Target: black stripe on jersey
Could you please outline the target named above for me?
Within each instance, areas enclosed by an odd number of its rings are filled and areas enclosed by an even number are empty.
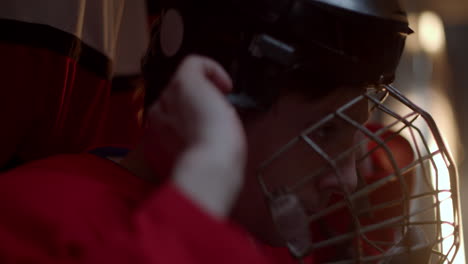
[[[80,66],[104,79],[108,80],[111,78],[112,64],[110,60],[102,53],[88,45],[72,34],[58,29],[48,25],[32,23],[7,19],[0,19],[0,41],[23,45],[27,45],[38,48],[45,48],[64,56],[67,56],[77,61]]]

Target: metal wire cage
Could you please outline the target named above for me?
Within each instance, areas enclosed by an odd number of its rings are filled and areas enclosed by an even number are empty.
[[[271,211],[278,230],[286,242],[292,255],[305,263],[311,258],[318,263],[452,263],[460,245],[460,218],[456,167],[432,117],[391,86],[385,85],[377,88],[370,89],[364,94],[352,100],[307,129],[276,152],[259,167],[258,178],[264,193],[270,202]],[[337,181],[343,181],[342,161],[352,156],[356,161],[355,169],[358,185],[356,189],[331,194],[325,206],[309,211],[303,203],[303,193],[321,177],[336,177]],[[280,187],[272,183],[269,177],[274,164],[283,162],[294,148],[306,146],[310,151],[310,158],[322,160],[321,166],[312,168],[308,173]],[[338,120],[354,128],[358,135],[354,143],[344,151],[333,153],[314,136],[326,130],[327,124]],[[372,121],[379,121],[379,125],[364,125],[354,120],[349,113],[355,105],[364,102],[368,102]],[[281,218],[286,214],[294,215],[294,218]]]

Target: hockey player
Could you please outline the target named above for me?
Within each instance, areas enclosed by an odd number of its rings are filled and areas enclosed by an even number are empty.
[[[368,91],[386,91],[403,102],[408,102],[388,85],[393,81],[406,36],[411,33],[405,14],[395,1],[338,0],[250,1],[179,0],[160,3],[164,9],[160,25],[156,25],[143,67],[146,84],[146,132],[140,145],[118,163],[91,155],[58,156],[24,166],[8,173],[0,179],[0,206],[3,215],[0,221],[0,259],[5,263],[29,262],[48,263],[291,263],[298,258],[307,263],[339,262],[350,263],[402,263],[425,258],[427,251],[419,252],[413,245],[429,248],[424,238],[408,227],[408,210],[409,192],[402,181],[404,215],[382,219],[379,226],[362,222],[360,216],[367,207],[354,205],[362,192],[355,192],[364,182],[358,173],[364,169],[356,164],[367,157],[359,154],[364,137],[373,140],[391,157],[385,142],[392,138],[379,139],[379,130],[375,133],[365,128],[371,109],[385,109]],[[352,230],[346,230],[328,221],[331,201],[334,195],[341,195],[347,208],[351,209]],[[388,225],[403,225],[399,239],[390,238],[384,244],[367,239],[366,233]],[[392,163],[394,175],[366,186],[376,189],[387,181],[401,180],[400,163]],[[411,123],[398,119],[407,129]],[[370,245],[375,252],[366,252]]]

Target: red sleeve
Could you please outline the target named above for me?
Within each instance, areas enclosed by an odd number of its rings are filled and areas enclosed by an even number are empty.
[[[119,202],[101,185],[66,177],[62,174],[44,175],[40,173],[35,174],[30,170],[28,175],[17,173],[10,175],[0,175],[0,263],[100,263],[164,264],[227,263],[268,263],[261,252],[244,232],[229,223],[216,220],[195,205],[170,184],[161,187],[156,191],[142,204],[134,210],[128,210],[122,204],[136,202],[129,199]]]
[[[219,222],[194,205],[173,187],[167,186],[151,199],[142,210],[138,213],[137,220],[141,242],[153,263],[233,263],[266,263],[253,241],[248,236],[231,224]],[[161,249],[166,254],[160,255],[161,252],[153,251],[154,243],[158,244],[157,248]],[[159,262],[155,260],[164,260]]]

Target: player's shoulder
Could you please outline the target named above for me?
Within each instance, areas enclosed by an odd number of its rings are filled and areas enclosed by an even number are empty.
[[[0,255],[5,252],[9,255],[23,257],[23,251],[29,254],[28,250],[33,250],[33,255],[44,248],[51,252],[61,252],[67,249],[69,243],[77,243],[82,248],[87,248],[91,245],[102,245],[102,240],[99,236],[129,222],[132,215],[132,205],[126,197],[137,197],[133,194],[129,195],[120,190],[133,188],[132,192],[136,193],[140,189],[129,184],[134,177],[127,171],[110,161],[90,154],[80,155],[63,155],[29,163],[0,175],[0,211],[2,215],[0,219]],[[116,184],[112,182],[111,177],[115,177]],[[9,252],[16,249],[18,252]]]
[[[113,173],[121,171],[120,169],[106,160],[89,154],[75,154],[71,155],[59,155],[31,162],[2,174],[0,174],[0,182],[4,184],[19,184],[22,186],[33,183],[37,186],[40,186],[44,184],[51,184],[61,182],[68,182],[72,183],[81,179],[89,179],[104,172],[112,171]]]
[[[124,169],[110,161],[90,154],[78,154],[76,155],[60,155],[29,163],[0,175],[0,199],[2,203],[17,203],[13,206],[30,206],[40,208],[45,207],[45,204],[59,206],[62,211],[69,207],[96,204],[119,196],[128,189],[138,190],[138,179]]]

